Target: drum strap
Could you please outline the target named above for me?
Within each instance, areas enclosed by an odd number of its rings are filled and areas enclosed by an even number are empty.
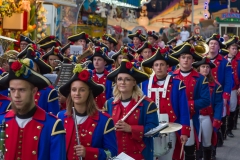
[[[155,74],[154,73],[152,74],[151,75],[149,79],[148,88],[148,95],[147,95],[150,99],[151,97],[151,93],[154,92],[155,92],[155,102],[159,110],[158,115],[159,121],[160,119],[160,102],[159,93],[162,92],[162,98],[166,98],[167,88],[168,85],[171,77],[171,75],[167,75],[164,85],[164,87],[162,88],[152,88],[152,86],[153,78]]]

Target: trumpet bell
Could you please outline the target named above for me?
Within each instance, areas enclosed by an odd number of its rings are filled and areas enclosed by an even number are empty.
[[[204,55],[208,53],[209,51],[209,47],[206,43],[199,41],[198,41],[194,43],[193,46],[195,50],[196,53],[200,55]]]
[[[141,69],[142,67],[142,71],[149,75],[150,75],[154,72],[153,71],[152,69],[148,67],[143,67],[142,65]]]

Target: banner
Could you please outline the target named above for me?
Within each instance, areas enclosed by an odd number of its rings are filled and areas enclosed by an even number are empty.
[[[67,6],[73,7],[77,7],[76,0],[42,0],[40,1],[50,3],[57,4]]]

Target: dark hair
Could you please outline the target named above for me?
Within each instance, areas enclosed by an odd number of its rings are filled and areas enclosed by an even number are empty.
[[[176,23],[171,23],[170,26],[171,27]]]

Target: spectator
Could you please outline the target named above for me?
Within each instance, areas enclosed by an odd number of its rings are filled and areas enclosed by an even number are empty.
[[[190,34],[187,30],[188,29],[184,26],[183,25],[182,30],[180,33],[181,41],[185,42],[188,38],[189,38]]]
[[[161,35],[159,35],[158,42],[157,43],[158,47],[163,48],[165,47],[165,42],[163,40],[163,36]]]
[[[124,29],[124,34],[122,38],[122,40],[123,44],[127,44],[132,42],[132,41],[128,36],[128,31]]]
[[[171,22],[170,27],[168,31],[167,37],[168,35],[167,39],[168,37],[168,41],[169,40],[173,39],[176,35],[177,37],[178,32],[177,29],[177,25],[173,23],[172,24]]]

